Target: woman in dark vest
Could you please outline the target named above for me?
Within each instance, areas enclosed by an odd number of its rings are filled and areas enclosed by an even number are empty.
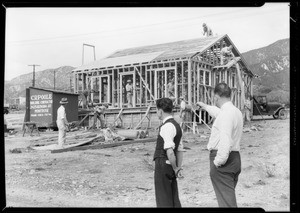
[[[157,139],[156,147],[153,159],[155,162],[155,170],[154,177],[155,191],[156,201],[157,207],[182,207],[179,199],[177,181],[176,179],[182,177],[181,170],[183,169],[181,168],[183,157],[183,147],[181,139],[182,135],[182,131],[179,124],[175,121],[172,115],[173,104],[171,99],[167,98],[161,98],[156,101],[157,111],[158,118],[164,122],[160,127]]]

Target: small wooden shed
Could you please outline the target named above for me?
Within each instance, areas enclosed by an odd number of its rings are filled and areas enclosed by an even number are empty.
[[[55,90],[32,87],[26,88],[26,109],[25,122],[36,122],[38,127],[57,127],[56,123],[57,115],[57,109],[59,108],[61,99],[66,98],[68,99],[68,103],[66,106],[66,112],[67,120],[70,122],[74,121],[78,121],[78,94]]]

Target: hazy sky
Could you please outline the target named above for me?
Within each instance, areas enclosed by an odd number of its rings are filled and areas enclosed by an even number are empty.
[[[22,74],[31,73],[33,68],[29,64],[38,64],[37,71],[68,65],[75,67],[82,65],[82,43],[95,45],[96,59],[103,58],[119,49],[157,44],[203,37],[202,32],[202,23],[206,23],[212,29],[214,34],[222,35],[227,34],[241,53],[268,45],[278,40],[290,37],[289,20],[289,3],[269,3],[257,8],[251,7],[214,7],[210,8],[196,7],[177,7],[121,8],[36,8],[6,8],[6,15],[5,80],[9,80]],[[84,62],[88,63],[94,59],[92,47],[85,47],[85,55]]]

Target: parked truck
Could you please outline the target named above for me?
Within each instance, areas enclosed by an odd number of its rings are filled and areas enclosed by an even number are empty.
[[[267,97],[264,95],[260,95],[256,96],[253,96],[253,116],[257,115],[261,115],[263,116],[265,115],[269,116],[273,116],[274,119],[286,119],[288,114],[286,109],[285,105],[277,102],[268,102]]]

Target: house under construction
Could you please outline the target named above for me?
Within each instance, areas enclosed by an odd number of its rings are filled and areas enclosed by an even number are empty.
[[[105,58],[81,66],[73,70],[74,84],[74,92],[80,94],[87,90],[87,102],[95,104],[110,104],[106,114],[106,120],[107,124],[114,124],[119,121],[124,125],[132,128],[140,126],[149,127],[159,123],[156,114],[155,106],[153,101],[159,98],[168,97],[167,85],[173,78],[174,82],[174,104],[180,104],[179,97],[182,95],[189,105],[193,106],[196,102],[201,101],[208,104],[213,104],[213,90],[215,85],[220,82],[226,82],[232,89],[232,101],[238,108],[243,109],[245,95],[252,96],[252,82],[253,74],[248,68],[244,59],[233,43],[227,35],[207,37],[155,45],[132,48],[117,51]],[[226,64],[221,66],[220,57],[222,47],[233,45],[232,53],[236,56]],[[132,102],[133,107],[129,108],[127,106],[126,91],[125,86],[128,79],[132,80],[134,88]],[[212,119],[199,109],[205,123],[210,123]],[[190,119],[190,122],[202,122],[193,115]]]

